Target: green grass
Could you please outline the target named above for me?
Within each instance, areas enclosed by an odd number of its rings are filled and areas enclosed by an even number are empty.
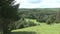
[[[60,24],[58,24],[48,25],[44,23],[39,23],[41,24],[36,26],[24,28],[22,29],[12,30],[10,34],[60,34]],[[35,21],[37,20],[28,19],[26,20],[30,20],[30,21],[38,23],[38,22]]]
[[[30,22],[29,21],[36,24],[41,24],[35,20],[37,19],[31,19],[25,18],[26,22]]]

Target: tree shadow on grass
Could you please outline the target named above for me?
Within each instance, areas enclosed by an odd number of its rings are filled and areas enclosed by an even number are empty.
[[[12,32],[7,34],[36,34],[36,32],[32,32],[22,31],[20,32]]]

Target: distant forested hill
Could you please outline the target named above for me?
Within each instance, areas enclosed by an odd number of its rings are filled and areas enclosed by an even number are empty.
[[[32,9],[24,8],[20,8],[19,11],[24,11],[35,10],[49,10],[56,11],[60,10],[60,8],[40,8]]]

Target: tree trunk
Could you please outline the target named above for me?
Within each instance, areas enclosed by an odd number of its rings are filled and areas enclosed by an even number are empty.
[[[10,32],[9,29],[9,23],[11,23],[7,20],[4,20],[4,22],[2,26],[3,28],[3,34],[9,33]]]
[[[8,27],[5,25],[3,25],[3,34],[6,34],[8,31]]]

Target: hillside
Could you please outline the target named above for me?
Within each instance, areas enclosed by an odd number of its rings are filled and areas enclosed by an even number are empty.
[[[21,29],[13,30],[12,30],[10,34],[60,34],[60,23],[58,24],[54,23],[56,24],[49,25],[45,23],[40,23],[40,25],[29,27]],[[39,23],[35,21],[36,20],[30,19],[25,19],[27,20],[34,21],[32,22]]]
[[[10,34],[60,34],[60,25],[59,27],[60,24],[48,25],[43,23],[42,22],[40,26],[37,26],[31,27],[20,29],[10,31],[13,32]]]
[[[49,10],[56,11],[60,10],[60,8],[42,8],[30,9],[26,8],[28,9],[24,8],[26,9],[23,8],[20,8],[19,11],[24,11],[35,10]]]

